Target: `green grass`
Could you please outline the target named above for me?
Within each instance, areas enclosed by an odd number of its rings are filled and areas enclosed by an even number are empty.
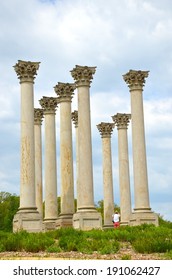
[[[86,231],[76,230],[72,228],[63,228],[56,230],[43,233],[29,233],[25,231],[21,231],[16,233],[12,233],[0,231],[0,252],[9,251],[15,251],[38,252],[43,251],[51,253],[66,252],[74,251],[89,254],[96,252],[102,254],[114,254],[119,251],[121,242],[129,242],[136,252],[143,253],[164,253],[167,259],[172,259],[172,227],[170,222],[165,223],[163,221],[158,228],[152,225],[143,225],[132,227],[128,226],[124,226],[117,229],[101,230],[94,230]],[[122,259],[130,259],[130,255],[125,255]]]

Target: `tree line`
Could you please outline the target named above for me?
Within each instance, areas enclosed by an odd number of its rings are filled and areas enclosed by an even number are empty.
[[[0,192],[0,231],[4,231],[11,232],[12,230],[12,224],[13,218],[17,211],[19,207],[19,202],[20,198],[16,194],[12,194],[8,192]],[[103,219],[104,214],[103,212],[104,212],[103,200],[99,200],[96,205],[95,203],[95,209],[96,207],[97,211],[101,213]],[[61,199],[59,196],[57,199],[58,210],[57,210],[59,214],[61,211],[60,207],[61,203]],[[77,199],[75,199],[74,202],[75,208],[75,212],[77,209]],[[119,212],[119,207],[118,205],[114,205],[114,208],[118,210]],[[44,202],[43,204],[43,209],[44,207]]]

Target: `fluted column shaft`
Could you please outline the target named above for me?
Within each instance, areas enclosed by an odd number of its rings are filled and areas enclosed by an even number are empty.
[[[32,82],[22,82],[21,85],[21,183],[20,188],[21,186],[20,193],[20,208],[36,207],[35,200],[35,174],[34,151],[34,117],[33,84]]]
[[[61,171],[61,215],[60,213],[61,218],[68,221],[68,225],[70,225],[69,219],[71,219],[71,226],[72,224],[72,218],[74,211],[74,192],[73,169],[73,157],[72,138],[72,134],[71,111],[71,102],[75,87],[75,84],[63,83],[58,83],[55,87],[55,91],[57,94],[60,105],[60,149]],[[65,220],[61,224],[65,226]]]
[[[129,166],[128,145],[127,128],[131,115],[129,114],[122,114],[118,113],[112,117],[115,124],[118,130],[118,147],[119,167],[119,175],[120,195],[120,208],[121,220],[121,224],[125,225],[129,224],[131,213],[131,198],[130,185]]]
[[[72,112],[71,117],[75,126],[75,137],[76,141],[75,139],[76,144],[75,142],[76,152],[76,187],[77,197],[79,192],[78,181],[78,168],[79,164],[78,153],[79,155],[78,148],[78,111],[74,110],[76,111]]]
[[[138,71],[130,70],[124,77],[125,82],[129,85],[131,97],[131,104],[132,126],[132,134],[133,156],[134,177],[135,199],[135,210],[150,209],[149,198],[148,187],[147,164],[146,155],[145,136],[144,121],[143,102],[143,98],[142,94],[143,88],[145,82],[145,78],[148,77],[148,71]]]
[[[72,72],[73,77],[76,81],[76,85],[78,93],[78,145],[79,159],[78,176],[78,180],[79,186],[83,191],[78,193],[78,211],[86,209],[94,209],[93,184],[93,179],[92,158],[92,154],[91,131],[90,107],[90,94],[89,89],[91,81],[92,76],[95,72],[95,67],[91,68],[87,68],[86,71],[89,72],[89,78],[83,74],[84,68],[78,70],[81,72],[77,72],[78,69],[76,67]],[[81,78],[80,74],[82,71],[83,79]]]
[[[104,202],[104,228],[113,228],[112,217],[112,216],[114,212],[114,199],[113,186],[112,165],[111,141],[111,136],[114,126],[114,124],[110,123],[105,123],[101,122],[97,127],[101,135],[102,139],[103,163],[103,182]]]
[[[26,230],[30,232],[38,231],[42,230],[42,225],[41,216],[37,210],[36,204],[35,191],[35,157],[34,134],[34,91],[33,86],[35,77],[39,68],[39,63],[37,62],[23,61],[19,60],[14,67],[21,84],[21,157],[20,180],[20,205],[19,210],[14,217],[13,222],[13,231],[17,231],[22,229]]]
[[[77,212],[84,212],[83,214],[75,215],[74,220],[74,227],[85,229],[89,229],[101,226],[101,220],[99,216],[96,211],[94,204],[93,181],[92,151],[91,130],[90,104],[90,92],[89,90],[91,81],[95,72],[95,67],[79,66],[77,65],[71,72],[73,78],[74,78],[76,86],[78,93],[78,158],[79,162],[78,171],[78,186],[80,190],[78,193],[78,208]],[[95,213],[89,213],[93,211]]]
[[[35,192],[35,169],[34,146],[34,88],[33,90],[34,77],[39,67],[39,63],[27,62],[23,61],[19,61],[14,67],[17,74],[20,80],[21,88],[21,161],[20,184],[20,208],[32,208],[36,209]]]
[[[52,227],[55,227],[54,223],[57,218],[57,177],[56,156],[56,139],[55,118],[55,112],[57,105],[57,98],[49,97],[45,97],[45,96],[40,100],[40,104],[44,110],[45,128],[45,182],[45,213],[44,222],[48,222],[52,223]]]
[[[34,124],[35,142],[35,180],[36,198],[36,205],[41,216],[43,217],[43,195],[42,176],[42,136],[41,129],[43,114],[43,109],[35,108],[34,111]]]

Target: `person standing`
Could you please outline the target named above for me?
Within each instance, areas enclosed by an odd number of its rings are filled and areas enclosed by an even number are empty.
[[[120,213],[119,215],[118,211],[114,211],[116,212],[112,215],[112,221],[114,225],[114,228],[116,228],[120,226]]]

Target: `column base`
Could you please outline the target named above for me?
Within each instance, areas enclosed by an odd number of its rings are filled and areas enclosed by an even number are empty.
[[[55,219],[44,219],[43,224],[43,231],[55,230],[56,228],[57,218],[53,218]]]
[[[20,230],[25,230],[28,232],[41,232],[43,228],[42,223],[42,219],[41,215],[37,210],[37,208],[19,208],[18,212],[14,215],[13,222],[13,232],[22,231]]]
[[[57,228],[68,227],[72,227],[73,225],[73,214],[60,214],[57,220],[56,224]]]
[[[103,226],[103,230],[109,229],[113,229],[114,227],[113,223],[109,224],[104,224]]]
[[[134,209],[134,211],[131,215],[129,225],[131,226],[135,226],[143,224],[154,224],[156,226],[160,225],[159,224],[158,219],[158,215],[150,210],[142,209]]]
[[[120,226],[126,226],[130,225],[130,221],[121,221],[120,224]]]
[[[91,211],[83,212],[85,211],[79,212],[79,211],[73,215],[73,226],[75,229],[84,230],[98,229],[102,229],[102,219],[101,214],[94,210],[95,211]]]

